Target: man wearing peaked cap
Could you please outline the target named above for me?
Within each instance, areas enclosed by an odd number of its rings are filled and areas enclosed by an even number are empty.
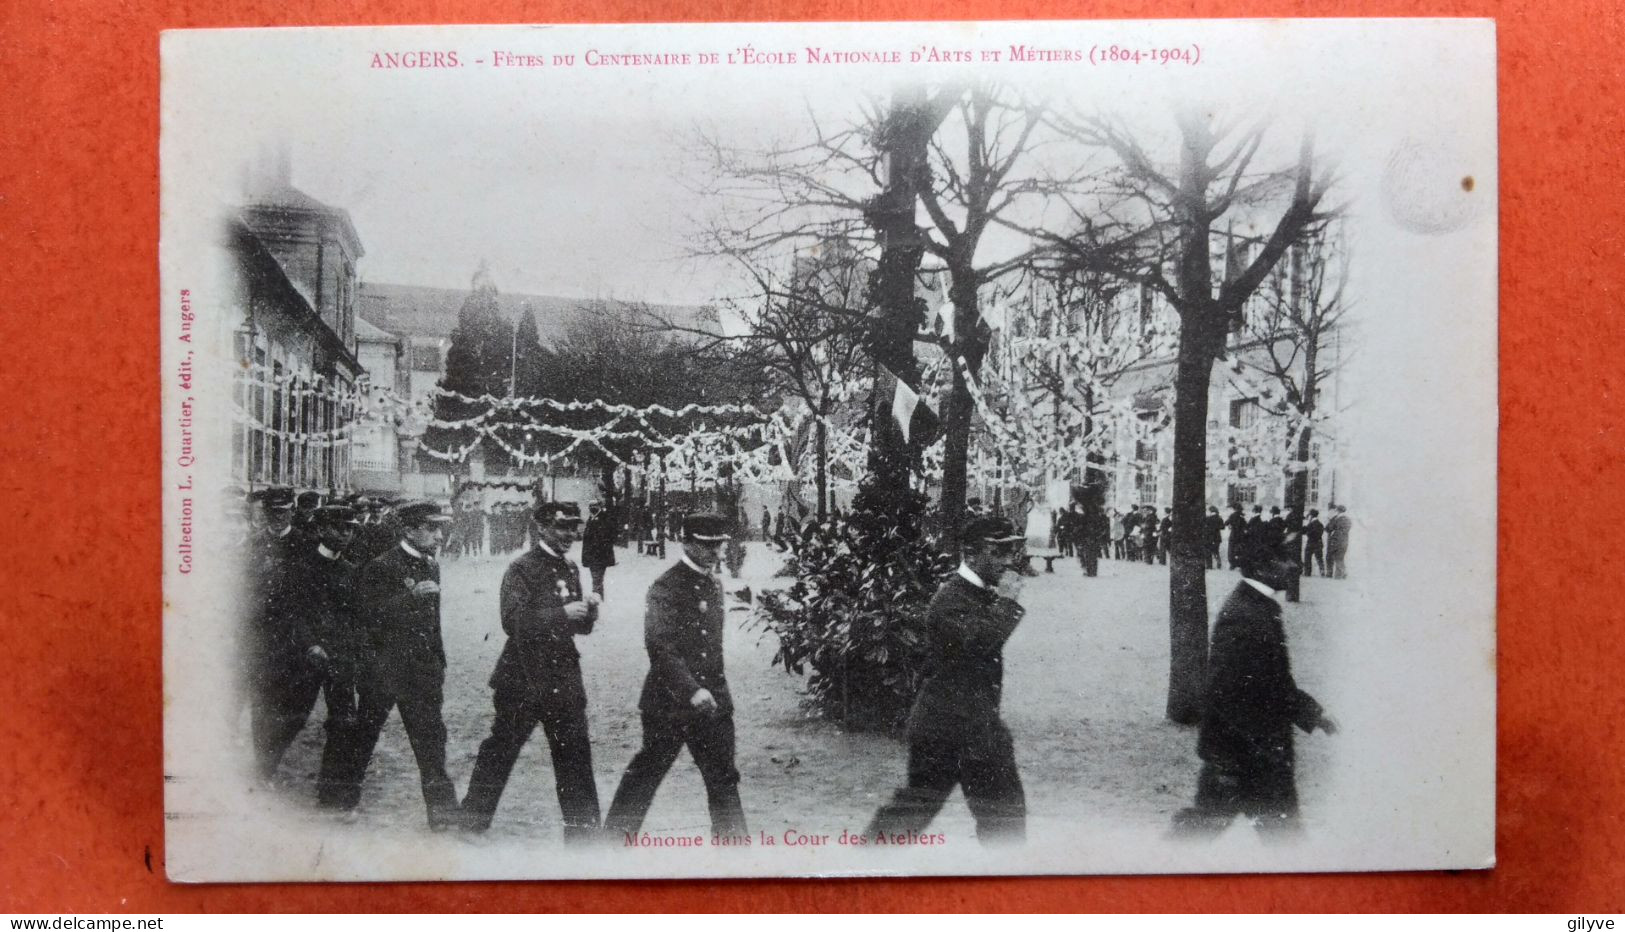
[[[702,513],[688,516],[683,523],[683,555],[651,586],[646,599],[645,643],[651,664],[639,702],[644,742],[626,769],[604,822],[610,835],[638,832],[657,789],[682,749],[687,746],[705,785],[713,834],[728,837],[745,836],[747,828],[738,791],[739,774],[735,764],[734,707],[725,677],[723,658],[724,592],[715,572],[720,546],[730,538],[722,515]]]
[[[960,787],[975,820],[978,839],[984,843],[1019,841],[1025,836],[1025,799],[1009,732],[1000,718],[1003,672],[1001,651],[1025,613],[1018,601],[1022,573],[1016,569],[1024,538],[1006,518],[987,515],[970,518],[963,531],[963,563],[939,588],[928,607],[927,674],[910,716],[907,782],[875,815],[866,833],[879,844],[903,843],[928,826],[955,787]]]
[[[325,770],[322,804],[348,812],[358,806],[365,774],[380,733],[391,712],[398,707],[418,765],[431,829],[455,827],[459,820],[457,796],[445,768],[446,731],[442,715],[445,657],[440,624],[440,573],[435,557],[447,518],[443,509],[433,502],[421,501],[402,505],[397,511],[402,533],[397,545],[369,562],[360,573],[356,598],[361,631],[359,639],[367,660],[358,676],[359,702],[356,725]]]
[[[591,634],[598,615],[598,597],[583,593],[579,567],[566,556],[582,525],[579,509],[575,504],[551,502],[537,506],[532,513],[535,545],[511,564],[503,576],[499,599],[502,627],[508,638],[489,683],[495,710],[490,736],[482,742],[462,808],[463,828],[481,832],[489,826],[518,756],[539,723],[550,747],[566,842],[591,839],[597,835],[600,814],[586,714],[586,696],[574,637]]]

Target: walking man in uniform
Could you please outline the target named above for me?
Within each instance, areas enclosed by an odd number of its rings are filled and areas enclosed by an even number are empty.
[[[875,815],[866,833],[883,844],[927,827],[956,785],[960,787],[976,822],[978,839],[985,843],[1022,841],[1025,836],[1025,799],[1009,733],[999,714],[1003,675],[1002,649],[1025,612],[1018,602],[1020,575],[1013,567],[1023,539],[1007,519],[985,515],[968,521],[963,534],[964,556],[958,571],[939,587],[928,608],[929,641],[926,678],[910,715],[907,783]]]
[[[687,746],[705,784],[713,834],[729,838],[748,834],[738,790],[732,701],[724,673],[723,653],[724,593],[715,571],[721,545],[728,539],[724,517],[703,512],[684,519],[682,558],[651,585],[646,602],[645,641],[651,664],[638,705],[642,716],[643,744],[624,773],[604,822],[611,839],[638,832],[660,784],[683,747]]]
[[[367,564],[361,572],[356,596],[367,658],[359,678],[359,705],[355,731],[330,769],[326,806],[352,812],[359,804],[363,781],[381,730],[393,710],[398,707],[418,766],[430,827],[436,831],[454,827],[459,821],[457,796],[445,768],[446,731],[442,716],[445,657],[440,624],[440,575],[435,553],[450,519],[438,504],[425,501],[402,505],[396,512],[403,533],[398,545]]]
[[[488,828],[519,753],[539,723],[549,743],[566,842],[592,839],[597,834],[600,817],[599,801],[593,773],[583,680],[574,637],[591,633],[599,613],[599,596],[583,594],[578,566],[565,556],[581,525],[579,509],[574,503],[547,502],[533,510],[535,546],[512,563],[503,577],[500,594],[501,622],[508,639],[490,681],[496,713],[490,735],[482,742],[462,808],[465,828],[478,832]]]

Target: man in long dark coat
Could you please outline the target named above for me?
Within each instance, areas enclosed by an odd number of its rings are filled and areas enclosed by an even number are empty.
[[[489,826],[520,751],[539,723],[549,743],[566,842],[595,837],[601,813],[593,772],[584,687],[575,637],[592,633],[599,609],[597,597],[583,595],[578,566],[565,556],[580,526],[579,508],[572,503],[549,502],[533,510],[536,544],[510,565],[503,578],[500,594],[502,627],[508,638],[491,679],[495,716],[490,735],[482,742],[462,808],[465,828],[481,832]]]
[[[1319,565],[1321,575],[1326,575],[1323,538],[1325,531],[1325,526],[1321,520],[1317,509],[1309,509],[1308,520],[1304,529],[1304,550],[1302,562],[1304,576],[1314,576],[1314,566]]]
[[[1246,543],[1248,528],[1248,524],[1239,505],[1232,504],[1231,513],[1225,521],[1225,526],[1229,529],[1228,554],[1229,568],[1238,570],[1242,556],[1246,549]]]
[[[364,778],[380,733],[390,714],[398,707],[417,762],[430,828],[443,831],[460,823],[456,793],[445,767],[446,731],[442,715],[445,657],[440,624],[440,574],[435,555],[450,517],[433,502],[415,502],[401,506],[396,512],[403,533],[397,545],[362,568],[357,589],[358,613],[362,623],[365,658],[358,679],[359,698],[356,729],[330,769],[326,806],[352,812],[359,804]]]
[[[616,521],[600,502],[591,504],[589,516],[582,534],[581,564],[589,570],[594,593],[602,599],[605,595],[605,578],[608,567],[616,565],[615,550]]]
[[[1312,697],[1298,688],[1292,676],[1282,620],[1280,592],[1298,571],[1297,561],[1279,550],[1249,547],[1242,564],[1243,578],[1221,609],[1212,633],[1204,702],[1197,749],[1202,762],[1194,805],[1175,814],[1175,837],[1210,837],[1221,833],[1239,814],[1252,818],[1261,834],[1293,833],[1299,828],[1292,726],[1311,732],[1317,728],[1334,735],[1338,726]]]
[[[866,832],[869,837],[888,844],[905,841],[928,826],[955,787],[960,787],[974,818],[978,839],[985,843],[1019,841],[1025,837],[1025,798],[1009,732],[1000,716],[1003,675],[1003,647],[1025,614],[1018,601],[1021,575],[1013,566],[1023,538],[1006,518],[983,516],[968,521],[963,534],[964,558],[957,572],[939,587],[928,608],[928,655],[926,678],[910,715],[907,783],[875,815]]]
[[[1219,514],[1216,506],[1210,506],[1204,520],[1204,529],[1206,533],[1207,559],[1205,568],[1219,569],[1223,568],[1221,553],[1222,534],[1225,526],[1225,521]]]
[[[294,526],[295,496],[291,489],[270,488],[258,494],[263,526],[252,538],[247,556],[248,619],[245,643],[245,673],[249,681],[250,719],[257,777],[263,782],[274,781],[282,755],[303,727],[320,688],[323,676],[319,659],[311,654],[317,643],[315,633],[299,603],[305,550],[312,545]]]
[[[657,579],[647,594],[644,640],[651,664],[639,702],[644,742],[625,771],[604,821],[612,841],[637,832],[663,779],[683,748],[687,746],[704,782],[713,834],[727,838],[745,837],[747,828],[738,790],[739,774],[735,764],[734,706],[725,676],[723,654],[724,592],[715,570],[721,546],[728,539],[726,519],[717,514],[701,513],[688,516],[683,523],[683,551],[679,561]]]

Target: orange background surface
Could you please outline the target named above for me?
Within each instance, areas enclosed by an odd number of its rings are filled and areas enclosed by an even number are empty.
[[[1544,3],[1208,1],[1069,4],[1048,0],[722,0],[378,3],[10,0],[0,3],[0,377],[6,424],[0,431],[0,617],[6,645],[0,675],[0,911],[565,910],[1438,910],[1579,912],[1625,909],[1625,702],[1625,592],[1625,432],[1620,431],[1622,329],[1622,66],[1625,36],[1618,0]],[[1295,16],[1472,15],[1499,19],[1502,412],[1499,568],[1499,867],[1489,872],[1307,876],[613,883],[179,886],[164,879],[161,746],[158,338],[158,33],[161,28],[376,23],[916,19]]]

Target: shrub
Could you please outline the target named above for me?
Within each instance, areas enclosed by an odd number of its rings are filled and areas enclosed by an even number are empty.
[[[773,663],[796,675],[807,674],[807,704],[818,714],[856,730],[896,730],[904,724],[924,673],[927,606],[941,579],[954,568],[954,561],[940,554],[920,530],[926,499],[917,493],[879,508],[867,493],[861,493],[843,524],[825,522],[812,526],[791,555],[789,568],[796,581],[786,589],[763,592],[755,618],[760,625],[779,640]]]

